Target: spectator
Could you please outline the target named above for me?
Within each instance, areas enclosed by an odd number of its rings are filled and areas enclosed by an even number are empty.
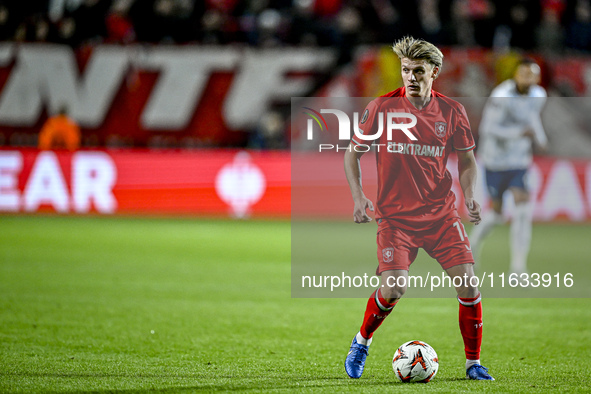
[[[16,29],[19,23],[19,19],[20,17],[10,3],[5,1],[0,1],[0,40],[7,40],[13,38]]]
[[[537,37],[537,47],[548,54],[561,52],[563,48],[563,44],[565,40],[564,34],[564,30],[561,24],[561,20],[564,9],[564,4],[559,0],[544,0],[542,3],[542,17],[541,22],[537,29],[536,35]]]
[[[43,150],[62,149],[66,149],[72,151],[77,150],[80,146],[81,135],[79,127],[75,121],[69,117],[67,107],[63,106],[59,110],[57,115],[50,117],[43,126],[40,132],[38,142],[38,148]]]
[[[287,147],[287,143],[285,139],[285,120],[283,115],[278,110],[270,110],[262,116],[256,128],[249,139],[249,147],[256,149],[284,149]]]
[[[564,15],[564,23],[566,27],[566,46],[579,50],[591,50],[591,0],[567,0]]]
[[[134,28],[128,15],[133,0],[115,0],[112,5],[109,11],[106,20],[107,38],[107,42],[126,43],[132,42],[136,36]]]
[[[134,2],[129,11],[129,15],[133,23],[138,40],[142,41],[153,42],[171,41],[179,43],[195,40],[197,36],[196,22],[194,17],[195,11],[195,1],[191,0],[143,0]]]
[[[340,44],[341,38],[338,28],[336,18],[342,7],[342,1],[319,0],[315,1],[295,1],[293,8],[293,15],[291,31],[291,40],[296,44],[302,44],[316,46],[332,46]]]
[[[539,26],[541,18],[541,5],[539,0],[520,0],[516,1],[511,1],[509,6],[508,21],[508,25],[511,30],[511,46],[526,49],[533,49],[535,46],[535,34],[537,26]]]
[[[487,47],[492,46],[496,25],[497,10],[494,3],[488,0],[456,0],[453,6],[452,14],[457,22],[457,40],[459,44],[467,46],[476,45]]]
[[[48,36],[48,41],[71,46],[72,47],[77,47],[80,43],[81,39],[77,31],[77,26],[76,22],[71,16],[66,16],[61,19],[51,26],[50,32]]]
[[[206,0],[200,7],[195,14],[195,18],[199,17],[202,31],[200,37],[204,43],[211,44],[226,44],[232,42],[244,42],[248,41],[247,32],[240,31],[240,24],[239,17],[244,14],[248,14],[250,10],[257,10],[262,11],[268,4],[263,0],[261,5],[249,4],[244,8],[242,2],[235,0]],[[251,24],[256,20],[256,16],[250,15]],[[253,24],[249,28],[254,28],[257,24]],[[249,3],[258,3],[254,0]]]
[[[71,16],[74,23],[75,34],[81,42],[89,41],[102,41],[107,35],[105,20],[112,2],[111,0],[84,0],[80,6],[71,13]]]
[[[50,31],[50,25],[46,15],[42,13],[36,13],[27,17],[17,28],[15,34],[15,41],[38,42],[43,42],[47,41]]]

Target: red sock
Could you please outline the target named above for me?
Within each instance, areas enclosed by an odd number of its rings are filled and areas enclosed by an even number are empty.
[[[465,347],[466,360],[478,360],[480,357],[480,353],[482,338],[482,314],[481,297],[480,294],[474,298],[458,298],[459,302],[459,324]]]
[[[382,323],[385,318],[390,314],[397,301],[391,304],[386,301],[381,295],[380,289],[373,292],[368,301],[364,317],[363,323],[360,330],[362,336],[367,339],[371,338],[373,334]]]

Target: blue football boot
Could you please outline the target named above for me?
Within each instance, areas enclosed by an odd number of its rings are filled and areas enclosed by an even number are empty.
[[[472,380],[495,380],[493,377],[488,374],[488,368],[481,366],[483,365],[476,364],[469,367],[466,371],[466,378]]]
[[[345,369],[348,375],[352,378],[360,378],[363,372],[366,359],[368,354],[369,346],[363,345],[358,343],[355,336],[352,342],[350,349],[345,361]]]

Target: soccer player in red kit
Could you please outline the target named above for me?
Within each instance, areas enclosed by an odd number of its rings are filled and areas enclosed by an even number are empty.
[[[464,106],[431,89],[441,70],[444,55],[433,44],[406,36],[395,43],[393,49],[400,59],[404,86],[372,101],[367,107],[359,124],[359,131],[368,136],[383,133],[375,142],[378,177],[378,187],[375,214],[378,225],[377,241],[378,269],[381,285],[369,298],[361,328],[353,340],[345,362],[346,373],[353,378],[359,378],[362,374],[373,334],[391,312],[406,290],[409,267],[417,256],[418,248],[422,248],[439,263],[451,278],[462,277],[461,285],[456,288],[459,304],[459,325],[465,348],[466,360],[466,378],[477,380],[494,380],[479,362],[482,336],[482,312],[480,291],[468,279],[474,276],[473,269],[474,261],[467,236],[456,209],[451,176],[446,168],[447,160],[452,149],[457,152],[459,179],[471,223],[480,223],[480,207],[474,197],[477,174],[477,167],[473,152],[475,146]],[[361,224],[371,221],[366,209],[374,211],[373,203],[365,196],[362,187],[359,161],[368,142],[354,135],[345,156],[344,167],[354,201],[354,221]],[[395,123],[413,123],[412,119],[416,118],[416,124],[405,131],[394,130],[389,137],[386,132],[387,114],[393,112]]]

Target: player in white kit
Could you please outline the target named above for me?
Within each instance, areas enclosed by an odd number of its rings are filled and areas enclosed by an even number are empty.
[[[538,85],[540,81],[540,67],[533,60],[525,59],[519,63],[513,78],[503,82],[494,89],[485,106],[479,132],[480,138],[478,156],[486,171],[487,189],[491,197],[493,209],[485,214],[480,225],[475,227],[470,237],[477,265],[483,240],[490,232],[494,226],[504,222],[502,213],[504,192],[508,190],[512,192],[515,204],[510,230],[511,242],[511,255],[510,272],[519,274],[527,272],[527,257],[530,247],[532,228],[532,206],[526,180],[526,173],[532,162],[532,144],[541,150],[546,148],[547,138],[543,128],[540,115],[547,96],[545,89]]]

